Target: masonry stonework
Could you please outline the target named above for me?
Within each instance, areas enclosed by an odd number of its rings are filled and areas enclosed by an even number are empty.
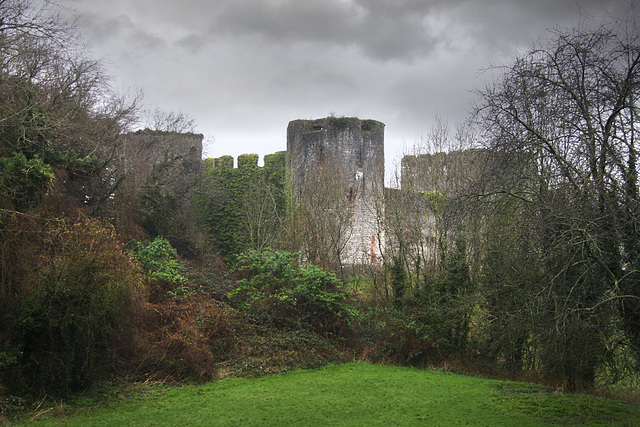
[[[136,188],[140,188],[148,182],[153,176],[154,171],[162,170],[162,174],[165,181],[170,181],[172,189],[176,194],[183,195],[187,192],[191,183],[191,175],[200,173],[202,161],[202,144],[203,138],[202,134],[157,131],[147,129],[125,134],[122,139],[122,144],[119,149],[118,157],[121,163],[118,168],[131,180],[136,179]]]
[[[418,192],[437,192],[446,196],[459,193],[480,179],[483,167],[490,162],[495,161],[486,149],[467,149],[447,152],[440,152],[432,154],[406,155],[402,158],[401,167],[401,188]]]
[[[287,168],[294,195],[299,195],[314,172],[328,162],[338,171],[336,178],[342,180],[346,191],[345,198],[352,209],[351,228],[343,255],[343,264],[368,264],[377,262],[376,251],[376,240],[379,234],[376,208],[380,201],[384,190],[384,124],[374,120],[361,120],[357,118],[344,118],[328,117],[315,120],[294,120],[289,123],[287,131]]]

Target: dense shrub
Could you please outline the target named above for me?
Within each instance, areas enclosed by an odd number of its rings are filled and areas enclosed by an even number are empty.
[[[52,168],[37,156],[29,159],[21,152],[15,152],[9,157],[0,157],[0,206],[14,208],[20,210],[24,210],[32,208],[36,206],[40,200],[41,194],[46,187],[46,183],[54,178]]]
[[[342,360],[338,343],[334,340],[324,338],[313,331],[297,329],[285,330],[266,325],[255,324],[249,316],[242,320],[241,316],[236,316],[235,342],[227,360],[222,362],[220,375],[230,375],[248,377],[260,377],[268,375],[281,374],[291,370],[300,369],[315,369]]]
[[[162,304],[150,304],[141,317],[141,329],[139,339],[138,353],[130,372],[145,378],[161,377],[167,379],[180,380],[191,378],[210,380],[217,376],[217,366],[220,361],[226,359],[234,343],[234,326],[237,321],[233,309],[214,300],[200,299],[194,299],[190,301],[176,302],[172,301]]]
[[[460,239],[455,249],[447,252],[442,260],[440,270],[419,286],[409,286],[412,276],[406,269],[402,257],[396,257],[385,271],[387,283],[386,289],[378,289],[373,282],[369,289],[365,288],[359,300],[357,329],[359,337],[359,351],[362,359],[376,362],[418,365],[430,365],[462,360],[467,356],[472,315],[477,304],[477,297],[474,284],[470,277],[466,256],[464,242]]]
[[[438,316],[430,307],[416,303],[416,301],[410,301],[402,307],[376,304],[360,308],[358,321],[359,341],[359,351],[361,359],[378,363],[405,364],[423,366],[442,362],[446,345]]]
[[[11,260],[17,264],[3,271],[7,274],[2,284],[2,324],[6,340],[1,343],[2,362],[0,366],[7,386],[17,391],[62,395],[89,387],[102,377],[110,373],[116,365],[116,353],[131,346],[133,314],[139,310],[141,289],[140,270],[124,251],[113,229],[95,220],[82,217],[77,220],[15,215],[3,231],[3,259],[16,247],[30,256]],[[6,291],[12,292],[9,299]]]
[[[181,273],[181,267],[178,261],[178,256],[176,251],[171,245],[168,240],[161,236],[150,242],[138,242],[132,252],[132,256],[140,262],[147,274],[148,283],[151,294],[150,297],[152,302],[156,302],[161,301],[168,296],[178,299],[183,299],[189,296],[190,291],[186,284],[187,280]]]
[[[341,335],[349,328],[354,312],[347,302],[348,293],[334,273],[311,264],[303,265],[299,264],[299,254],[289,252],[268,249],[261,251],[251,251],[240,255],[235,271],[245,276],[237,282],[238,287],[228,295],[235,304],[252,309],[258,316],[265,316],[267,321],[283,327],[310,327],[320,333],[330,336]]]
[[[407,275],[402,259],[398,257],[399,258],[395,258],[393,263],[390,267],[391,277],[391,283],[393,291],[394,303],[397,307],[401,307],[403,300],[406,286],[408,279]]]
[[[451,355],[463,356],[467,349],[469,342],[470,329],[472,316],[478,304],[478,289],[470,275],[466,252],[466,244],[463,239],[458,239],[455,243],[455,247],[446,252],[443,256],[441,271],[437,274],[436,279],[427,295],[433,306],[433,310],[439,320],[443,336],[441,343],[442,350],[447,352]]]

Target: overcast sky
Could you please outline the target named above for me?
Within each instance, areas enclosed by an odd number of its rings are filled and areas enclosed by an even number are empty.
[[[217,157],[224,154],[258,153],[262,155],[286,149],[286,130],[289,120],[322,118],[332,114],[384,121],[386,163],[390,167],[400,155],[428,132],[436,114],[448,120],[452,127],[468,112],[473,90],[484,86],[491,74],[480,71],[490,65],[510,63],[517,53],[537,39],[549,36],[548,29],[570,26],[577,21],[581,9],[596,17],[607,13],[617,17],[627,11],[633,0],[88,0],[77,0],[75,7],[80,14],[83,34],[93,55],[104,60],[117,88],[144,91],[146,108],[185,112],[195,119],[198,130],[209,143],[204,156]]]

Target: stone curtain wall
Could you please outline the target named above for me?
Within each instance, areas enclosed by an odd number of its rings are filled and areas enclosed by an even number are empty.
[[[479,180],[484,166],[489,162],[494,161],[487,150],[481,149],[468,149],[459,151],[441,152],[432,154],[406,155],[402,158],[401,167],[401,188],[421,192],[437,192],[450,197],[467,189]]]
[[[204,161],[204,173],[213,180],[210,182],[213,195],[199,208],[208,230],[215,239],[217,248],[224,261],[233,262],[238,254],[249,249],[261,250],[265,247],[279,248],[283,246],[281,223],[284,219],[285,209],[284,177],[285,173],[285,152],[278,152],[264,156],[264,167],[258,167],[259,154],[245,154],[238,156],[237,163],[238,168],[234,168],[234,159],[231,155],[217,158],[209,158]]]
[[[421,265],[431,265],[435,268],[439,265],[443,254],[440,253],[442,246],[454,247],[455,242],[450,240],[451,234],[447,232],[447,209],[451,208],[448,203],[465,194],[473,194],[474,186],[486,184],[485,168],[503,158],[482,148],[455,151],[403,156],[401,166],[401,191],[391,191],[387,193],[388,212],[395,212],[390,206],[402,206],[416,214],[409,218],[387,218],[387,224],[391,224],[390,229],[396,231],[387,234],[389,248],[393,251],[402,245],[409,258],[416,260],[420,258]],[[404,231],[402,221],[412,225],[405,228],[411,231]]]
[[[335,178],[341,180],[345,192],[344,197],[352,211],[351,224],[342,258],[343,264],[359,264],[377,262],[370,250],[377,245],[372,240],[372,235],[376,241],[379,235],[376,207],[381,199],[384,188],[384,123],[372,120],[361,120],[357,118],[344,118],[328,117],[315,120],[294,120],[289,123],[287,133],[287,168],[293,195],[300,198],[311,179],[320,167],[330,165],[336,172]]]
[[[195,243],[199,238],[194,226],[193,213],[190,190],[201,171],[203,134],[154,131],[146,129],[122,135],[122,141],[117,153],[117,172],[116,179],[118,183],[114,203],[120,207],[115,211],[121,213],[116,221],[120,228],[135,232],[136,224],[142,226],[145,232],[151,236],[162,235],[169,239],[172,245],[178,249],[183,256],[193,254]]]
[[[192,175],[200,173],[202,161],[202,148],[203,134],[155,131],[146,129],[124,135],[118,158],[122,161],[121,167],[124,174],[131,178],[135,177],[135,181],[141,186],[145,185],[152,176],[153,172],[162,169],[164,174],[163,179],[173,190],[177,194],[183,194],[187,191],[190,184]]]
[[[289,123],[287,131],[287,151],[264,156],[264,167],[258,167],[258,154],[239,155],[236,168],[232,156],[204,160],[204,171],[216,179],[215,203],[205,209],[210,230],[216,237],[221,255],[230,257],[254,245],[242,236],[241,217],[251,217],[243,201],[252,194],[251,206],[262,200],[256,196],[266,192],[277,199],[277,215],[283,221],[288,200],[294,202],[316,203],[316,208],[337,215],[342,206],[349,210],[348,229],[340,235],[346,240],[340,258],[343,266],[381,263],[380,249],[384,248],[387,254],[393,255],[398,244],[398,237],[386,230],[382,237],[381,221],[389,228],[394,222],[384,204],[394,203],[414,207],[413,212],[420,212],[421,225],[417,225],[416,237],[426,238],[426,246],[435,239],[433,217],[430,213],[429,197],[453,197],[481,179],[482,165],[494,160],[486,150],[475,149],[404,157],[402,161],[401,191],[384,189],[384,124],[379,121],[340,117],[329,117],[315,120],[294,120]],[[192,209],[188,194],[193,177],[202,171],[202,135],[144,130],[124,135],[119,155],[121,162],[120,169],[127,177],[128,194],[137,199],[150,188],[160,189],[162,194],[176,197],[185,208],[189,216]],[[331,190],[339,194],[337,198],[340,203],[329,207],[319,206],[324,200],[316,194],[318,173],[323,168],[332,172],[327,176],[333,181]],[[398,230],[408,243],[413,242],[404,227]],[[271,235],[270,245],[282,245],[276,236]],[[315,246],[323,246],[322,240],[316,240]],[[437,260],[435,252],[428,257]]]

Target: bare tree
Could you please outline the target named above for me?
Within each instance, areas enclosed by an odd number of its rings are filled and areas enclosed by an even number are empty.
[[[240,219],[240,233],[244,238],[244,248],[248,249],[261,250],[268,248],[278,248],[283,246],[283,219],[279,203],[279,189],[267,180],[262,173],[257,173],[254,180],[248,183],[241,206]]]
[[[508,225],[515,235],[498,251],[509,250],[516,256],[527,244],[529,256],[508,267],[520,272],[508,277],[522,283],[527,292],[522,304],[494,312],[495,316],[511,315],[521,320],[523,345],[535,350],[536,365],[552,376],[563,379],[570,387],[593,384],[596,373],[616,351],[615,318],[621,319],[628,339],[627,348],[640,349],[640,274],[637,184],[637,111],[636,102],[640,89],[640,35],[633,20],[605,22],[593,28],[586,19],[574,29],[554,31],[552,40],[538,44],[510,65],[500,68],[502,74],[493,85],[480,92],[480,102],[476,110],[476,122],[483,131],[487,147],[497,156],[512,163],[502,170],[494,169],[494,185],[487,194],[495,202],[508,198],[520,205]],[[510,257],[493,253],[492,260],[503,259],[495,267],[503,270]],[[503,201],[503,206],[513,206],[513,202]]]
[[[460,226],[464,213],[459,200],[475,182],[479,175],[479,165],[485,161],[486,151],[470,149],[470,138],[461,129],[453,135],[444,120],[438,117],[430,133],[415,146],[413,152],[404,156],[399,170],[400,176],[396,171],[396,189],[387,190],[383,220],[385,235],[389,241],[386,250],[388,259],[400,259],[411,271],[414,284],[419,287],[433,281],[439,270],[442,258],[447,250],[454,247],[455,235],[464,232]]]
[[[152,111],[145,111],[143,115],[143,119],[146,123],[144,126],[156,131],[184,133],[195,133],[196,125],[195,120],[187,114],[181,111],[165,111],[157,108]]]
[[[315,263],[324,268],[330,268],[343,274],[345,250],[352,233],[352,220],[355,201],[354,189],[350,187],[339,165],[330,158],[324,158],[313,172],[308,175],[303,189],[299,199],[305,237],[305,251],[308,258]]]
[[[100,63],[85,56],[76,36],[73,20],[65,20],[70,14],[54,2],[38,2],[26,0],[6,0],[0,2],[0,92],[3,98],[0,107],[0,156],[20,152],[29,158],[38,157],[59,168],[64,176],[65,189],[84,204],[96,207],[109,199],[115,181],[111,175],[114,169],[110,166],[119,143],[119,136],[132,122],[137,111],[138,97],[129,98],[116,94],[111,88]]]

